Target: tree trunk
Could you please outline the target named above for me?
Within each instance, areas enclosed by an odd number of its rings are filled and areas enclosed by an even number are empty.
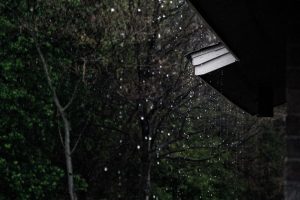
[[[145,200],[149,200],[150,199],[151,191],[151,163],[149,163],[151,162],[147,163],[147,171],[145,185]]]
[[[150,200],[151,190],[151,161],[152,163],[150,149],[151,142],[149,139],[148,141],[144,143],[144,145],[142,149],[141,166],[141,180],[140,184],[141,190],[140,189],[141,193],[140,199]]]
[[[64,143],[65,149],[65,156],[67,173],[68,181],[68,189],[70,197],[71,200],[77,200],[77,197],[74,188],[74,180],[73,169],[71,153],[70,140],[70,124],[68,120],[63,116],[64,125],[65,129],[65,139]]]
[[[62,118],[64,125],[65,136],[64,141],[64,146],[66,165],[67,171],[68,185],[68,189],[70,197],[71,200],[77,200],[77,196],[75,192],[74,185],[73,167],[72,163],[70,141],[70,134],[71,128],[69,120],[68,120],[66,115],[65,110],[72,101],[72,97],[66,107],[62,106],[58,97],[55,89],[52,83],[52,80],[49,73],[49,68],[44,56],[37,43],[36,44],[36,48],[38,52],[42,62],[44,71],[46,76],[48,85],[51,91],[53,100]]]
[[[143,171],[142,174],[142,178],[143,184],[142,182],[143,190],[143,195],[145,200],[149,200],[150,199],[151,191],[151,163],[149,159],[147,160],[145,160],[143,164],[142,162],[143,168],[142,166]]]

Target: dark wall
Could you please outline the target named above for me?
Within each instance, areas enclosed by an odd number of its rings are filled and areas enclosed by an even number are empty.
[[[287,44],[287,99],[288,107],[286,144],[287,142],[287,153],[285,161],[285,200],[300,200],[300,29],[299,31],[300,25],[300,1],[294,0],[290,0],[289,3],[288,21]]]

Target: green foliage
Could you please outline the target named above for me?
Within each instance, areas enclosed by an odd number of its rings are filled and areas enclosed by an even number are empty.
[[[223,199],[227,200],[233,199],[242,195],[246,187],[244,181],[234,169],[234,165],[230,166],[227,159],[232,159],[231,155],[227,154],[220,154],[220,157],[204,162],[198,163],[184,163],[180,164],[172,162],[164,162],[155,168],[159,171],[155,171],[154,176],[155,181],[154,192],[158,197],[160,199],[202,199],[206,200],[211,199]]]
[[[81,175],[75,175],[74,178],[75,183],[76,187],[77,192],[78,191],[82,191],[86,192],[88,188],[88,185],[86,181],[81,177],[79,176]]]
[[[0,72],[1,76],[0,83],[0,105],[1,115],[0,122],[1,126],[0,135],[0,185],[1,189],[0,198],[24,200],[29,199],[51,199],[56,197],[47,198],[48,194],[56,191],[64,175],[63,170],[52,163],[46,153],[52,150],[51,142],[55,142],[51,136],[54,124],[53,118],[54,114],[53,106],[47,93],[47,90],[41,90],[46,87],[41,74],[41,70],[35,66],[36,60],[34,53],[32,52],[33,44],[33,39],[26,34],[18,31],[18,22],[11,18],[9,19],[5,16],[0,16],[0,23],[1,50],[0,55]]]

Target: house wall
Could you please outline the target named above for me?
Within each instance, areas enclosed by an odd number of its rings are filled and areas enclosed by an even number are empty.
[[[288,105],[286,131],[287,131],[286,140],[287,150],[286,154],[285,165],[285,200],[300,200],[300,11],[300,0],[290,0],[288,8],[287,29],[287,97],[287,101]]]

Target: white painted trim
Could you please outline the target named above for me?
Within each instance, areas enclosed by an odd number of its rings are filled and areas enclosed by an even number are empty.
[[[218,69],[224,67],[237,61],[235,57],[230,53],[229,52],[227,53],[222,55],[206,62],[205,62],[202,64],[195,66],[195,75],[203,75]]]
[[[226,49],[223,45],[223,47],[211,50],[209,51],[211,52],[199,52],[192,55],[192,65],[197,66],[216,58],[226,54],[229,53],[228,49]]]

